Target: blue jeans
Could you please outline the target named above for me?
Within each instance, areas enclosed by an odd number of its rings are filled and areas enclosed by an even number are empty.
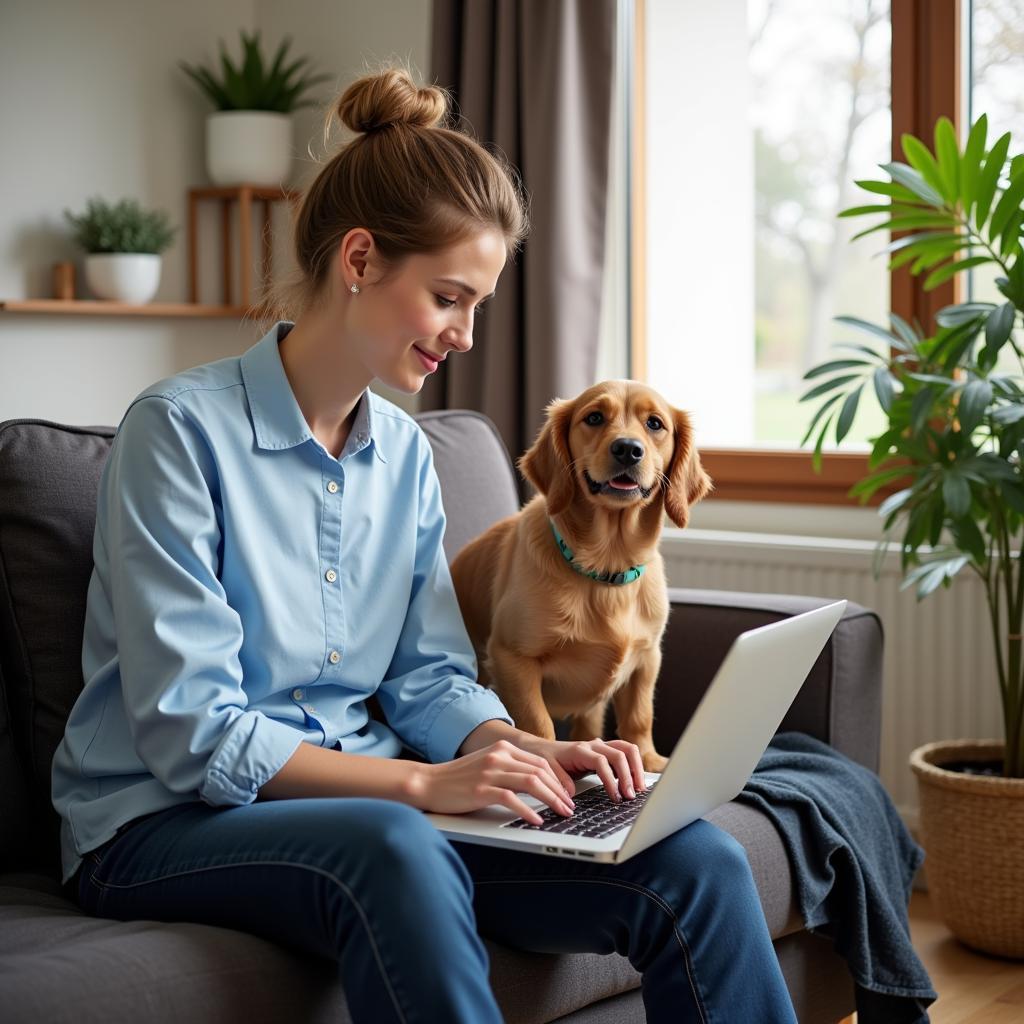
[[[502,1020],[488,982],[488,957],[480,935],[519,949],[548,952],[623,953],[642,975],[642,994],[648,1021],[796,1023],[743,847],[726,833],[701,819],[620,865],[583,862],[447,841],[419,811],[396,801],[360,798],[318,798],[259,802],[234,808],[188,803],[140,819],[85,859],[78,877],[78,900],[85,911],[98,917],[200,922],[246,931],[336,961],[355,1022],[458,1022],[488,1024]]]

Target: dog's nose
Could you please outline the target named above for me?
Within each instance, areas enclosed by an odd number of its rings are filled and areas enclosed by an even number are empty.
[[[644,452],[643,446],[639,441],[629,438],[619,438],[612,442],[610,449],[613,458],[623,466],[630,467],[637,463],[643,458]]]

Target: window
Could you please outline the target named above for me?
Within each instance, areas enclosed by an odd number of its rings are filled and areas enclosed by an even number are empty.
[[[809,449],[798,448],[815,406],[796,401],[808,386],[801,378],[808,366],[821,361],[837,341],[863,342],[864,336],[833,322],[842,313],[884,323],[889,309],[929,324],[936,309],[953,301],[954,283],[925,295],[904,270],[889,274],[879,234],[852,244],[848,238],[866,225],[835,216],[863,199],[854,179],[883,176],[877,165],[904,158],[898,140],[904,131],[928,138],[941,113],[958,122],[959,0],[829,0],[736,0],[710,5],[697,0],[635,0],[636,67],[632,100],[644,187],[633,189],[632,229],[643,257],[632,281],[632,375],[650,380],[672,401],[694,412],[698,442],[720,498],[855,503],[845,493],[866,471],[866,442],[883,420],[870,401],[862,404],[848,450],[829,453],[821,476],[812,471]]]

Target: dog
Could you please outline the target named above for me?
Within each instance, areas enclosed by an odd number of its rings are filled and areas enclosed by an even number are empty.
[[[463,548],[450,565],[461,612],[478,659],[481,682],[495,690],[519,729],[554,740],[554,719],[571,718],[571,740],[602,738],[608,701],[614,704],[619,738],[638,745],[646,771],[661,772],[668,760],[656,752],[652,737],[654,690],[661,663],[661,641],[670,611],[663,562],[658,545],[665,513],[680,529],[687,525],[690,508],[713,488],[695,447],[690,417],[643,383],[627,380],[597,383],[574,399],[553,400],[535,442],[516,464],[538,493],[518,513],[501,520]]]

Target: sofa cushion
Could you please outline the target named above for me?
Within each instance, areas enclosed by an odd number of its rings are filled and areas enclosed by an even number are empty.
[[[482,533],[495,522],[518,511],[519,503],[515,478],[507,449],[494,424],[481,414],[464,410],[445,410],[418,414],[415,418],[430,441],[447,520],[444,544],[447,557],[450,561],[466,543]]]
[[[292,1020],[340,1024],[351,1021],[335,965],[239,931],[198,924],[116,920],[88,917],[61,896],[55,882],[43,876],[0,875],[0,989],[4,994],[3,1020],[18,1024],[45,1020],[49,1024],[106,1024],[110,1021],[144,1020],[153,1024],[186,1020],[193,1024],[222,1024],[226,1021],[269,1024]],[[490,982],[508,1024],[541,1024],[616,994],[639,988],[639,975],[623,956],[590,954],[554,955],[512,951],[485,940],[491,965]]]
[[[51,763],[71,708],[82,687],[81,654],[87,588],[92,569],[92,546],[98,485],[114,432],[110,427],[78,427],[25,419],[0,423],[0,669],[11,727],[0,720],[0,766],[3,770],[2,827],[0,831],[0,864],[7,868],[30,863],[59,869],[59,820],[51,804]]]

